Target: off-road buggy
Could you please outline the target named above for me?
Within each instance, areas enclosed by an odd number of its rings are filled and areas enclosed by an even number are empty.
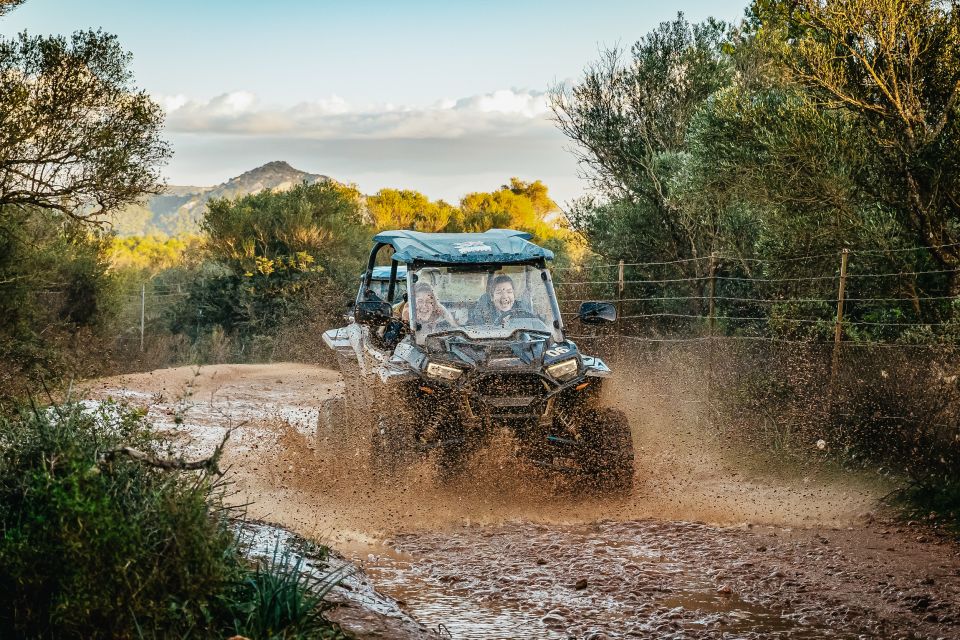
[[[483,233],[439,234],[392,230],[377,235],[348,326],[325,332],[323,341],[336,352],[346,385],[346,427],[366,451],[374,468],[388,473],[434,452],[440,479],[459,474],[470,455],[499,431],[506,430],[514,437],[518,454],[545,469],[576,474],[584,484],[607,492],[626,493],[632,488],[634,456],[629,424],[623,412],[600,405],[601,382],[612,373],[601,359],[580,353],[576,344],[564,336],[564,325],[546,262],[553,259],[553,252],[529,242],[530,234],[497,228]],[[583,302],[578,313],[579,322],[594,324],[616,320],[616,307],[606,302]],[[390,262],[386,292],[379,288],[373,275],[385,272],[377,263]]]

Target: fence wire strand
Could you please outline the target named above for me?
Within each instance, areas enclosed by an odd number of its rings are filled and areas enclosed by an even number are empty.
[[[960,327],[956,321],[949,321],[952,314],[936,303],[960,302],[960,297],[951,295],[918,295],[914,290],[901,296],[870,295],[878,285],[857,284],[885,278],[900,279],[960,274],[960,268],[927,269],[869,272],[858,273],[845,267],[827,275],[810,275],[786,277],[767,277],[716,273],[715,266],[719,260],[758,263],[799,262],[841,256],[841,251],[777,260],[741,259],[718,255],[672,261],[605,264],[595,268],[621,268],[615,279],[566,280],[580,274],[589,277],[589,269],[565,270],[556,283],[559,290],[580,293],[576,288],[601,289],[606,295],[590,298],[580,296],[561,300],[565,305],[600,300],[618,305],[620,320],[634,323],[634,330],[661,332],[671,325],[655,321],[682,321],[677,327],[693,328],[687,321],[704,324],[712,330],[718,324],[763,323],[775,333],[802,325],[832,325],[837,338],[832,341],[823,340],[823,328],[816,330],[822,337],[797,340],[772,336],[736,336],[736,339],[782,341],[792,344],[851,344],[875,346],[880,344],[898,346],[910,343],[876,341],[857,333],[855,341],[849,339],[846,331],[858,327],[868,328],[930,331],[944,327]],[[698,262],[713,259],[709,274],[678,277],[646,278],[625,278],[622,268],[640,268]],[[751,305],[830,305],[832,313],[822,316],[823,310],[808,317],[746,314],[735,312]],[[823,292],[822,297],[809,295],[794,297],[776,291],[788,291],[801,283],[821,283],[825,286],[810,287]],[[637,335],[619,335],[632,340],[679,342],[732,338],[731,336],[666,338],[650,338]],[[924,250],[928,247],[916,247],[891,250],[850,250],[844,264],[857,255],[874,255]],[[857,311],[857,305],[883,305],[900,305],[888,319],[877,315],[877,308]],[[660,295],[638,296],[635,288],[627,294],[626,289],[638,286],[671,287]],[[714,305],[719,304],[731,313],[713,313]],[[722,283],[729,283],[724,288],[735,288],[730,292],[714,290]],[[563,313],[565,318],[576,318],[578,313]],[[685,286],[694,290],[688,295],[682,295]],[[636,321],[651,320],[649,328]],[[937,246],[941,248],[960,246],[956,243]],[[650,309],[648,305],[660,305],[662,310]],[[827,285],[838,293],[826,293]],[[622,305],[632,305],[625,313]],[[866,288],[858,296],[857,288]],[[611,288],[620,295],[611,295]],[[957,338],[946,337],[953,343]]]

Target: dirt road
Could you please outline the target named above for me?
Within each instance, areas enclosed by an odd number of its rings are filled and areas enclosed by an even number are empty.
[[[960,547],[925,528],[892,522],[876,514],[876,499],[887,487],[870,477],[839,476],[825,465],[787,474],[758,473],[751,453],[709,431],[695,402],[682,401],[664,382],[624,381],[609,398],[630,413],[638,459],[634,496],[624,501],[580,497],[516,462],[504,440],[479,456],[462,482],[438,489],[427,463],[386,487],[368,477],[360,447],[331,454],[317,428],[343,387],[338,373],[305,365],[275,364],[172,369],[96,381],[90,389],[91,398],[117,397],[149,408],[148,417],[160,428],[179,435],[188,451],[200,455],[214,446],[227,428],[235,427],[226,456],[235,480],[238,502],[251,502],[250,515],[329,542],[362,562],[379,589],[401,601],[424,625],[457,638],[752,637],[960,637]]]

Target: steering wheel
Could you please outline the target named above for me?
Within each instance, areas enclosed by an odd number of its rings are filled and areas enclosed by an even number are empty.
[[[501,324],[506,325],[506,323],[514,319],[540,319],[539,316],[534,313],[521,308],[515,308],[501,316]]]

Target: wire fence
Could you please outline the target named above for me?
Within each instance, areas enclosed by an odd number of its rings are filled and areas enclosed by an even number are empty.
[[[925,246],[906,249],[847,251],[771,260],[730,258],[716,255],[670,261],[619,262],[554,269],[556,286],[566,324],[578,317],[577,305],[587,301],[605,301],[617,305],[618,321],[613,328],[586,330],[586,336],[617,334],[632,340],[670,341],[697,340],[712,337],[815,343],[820,342],[870,344],[956,343],[960,337],[960,297],[950,294],[952,281],[960,280],[960,268],[883,269],[871,270],[877,256],[929,251]],[[781,273],[783,265],[802,265],[803,274]],[[745,262],[753,266],[749,270],[742,267]]]
[[[169,333],[169,316],[174,307],[189,296],[186,283],[155,282],[147,281],[137,286],[124,288],[120,293],[121,304],[118,315],[118,324],[119,330],[118,341],[129,346],[137,344],[140,351],[144,350],[148,338],[155,336],[163,336]]]
[[[870,459],[889,461],[923,458],[918,468],[955,476],[960,464],[960,303],[950,288],[951,275],[960,270],[939,268],[891,269],[888,262],[860,258],[905,253],[900,249],[889,252],[849,252],[803,256],[774,261],[744,260],[716,256],[676,261],[622,262],[554,269],[554,280],[568,337],[578,340],[584,351],[605,357],[620,373],[619,378],[667,400],[671,406],[692,406],[704,423],[742,443],[752,430],[782,447],[812,447],[823,438],[829,448],[846,447],[851,453],[872,451]],[[169,314],[187,299],[187,283],[147,282],[124,291],[123,339],[130,350],[148,348],[153,337],[169,336]],[[604,326],[577,322],[579,304],[597,300],[610,302],[618,308],[618,321]]]
[[[577,341],[585,352],[597,354],[611,362],[628,391],[668,413],[694,406],[696,411],[683,410],[684,419],[710,426],[725,442],[752,443],[781,452],[841,451],[846,465],[875,464],[907,474],[913,483],[935,486],[960,472],[960,297],[952,294],[960,269],[938,267],[918,258],[916,268],[897,268],[908,251],[927,252],[927,248],[816,254],[769,261],[712,256],[674,261],[622,262],[555,269],[554,280],[568,337]],[[618,310],[616,323],[597,325],[578,322],[578,306],[587,301],[611,302]]]

